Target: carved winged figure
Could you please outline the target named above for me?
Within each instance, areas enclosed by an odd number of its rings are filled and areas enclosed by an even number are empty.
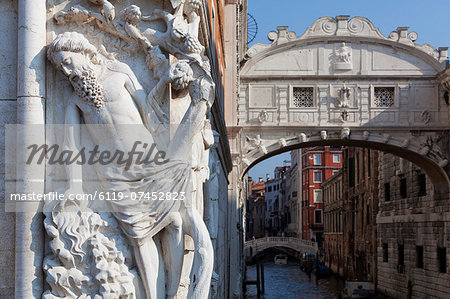
[[[255,138],[254,138],[247,136],[246,137],[246,138],[250,145],[251,145],[255,148],[259,150],[262,154],[267,154],[268,152],[266,147],[262,145],[262,140],[259,134],[257,134]]]

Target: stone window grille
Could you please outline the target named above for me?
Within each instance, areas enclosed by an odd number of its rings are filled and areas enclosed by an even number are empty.
[[[374,90],[374,106],[377,107],[393,107],[394,105],[395,92],[395,88],[393,87],[375,87]]]
[[[311,87],[294,87],[293,90],[293,105],[298,108],[305,107],[313,107],[314,101],[314,95],[313,88]]]

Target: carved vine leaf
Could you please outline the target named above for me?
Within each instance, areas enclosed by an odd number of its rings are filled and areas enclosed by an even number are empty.
[[[126,51],[131,52],[135,51],[134,48],[138,45],[136,40],[127,35],[124,28],[126,23],[122,20],[117,20],[109,21],[101,14],[89,10],[80,5],[76,5],[64,11],[59,11],[53,16],[58,25],[69,25],[73,23],[80,25],[90,25],[94,24],[103,32],[109,33],[112,36],[104,37],[107,41],[105,44],[111,45],[115,48],[121,50],[124,46],[122,45],[123,41],[127,46]],[[95,29],[87,27],[87,31],[91,31],[90,35],[94,34]],[[122,15],[120,19],[123,19],[123,12],[121,12]]]
[[[42,299],[69,298],[135,298],[135,289],[133,283],[134,276],[129,270],[122,253],[117,247],[113,238],[106,237],[104,232],[109,226],[107,222],[101,219],[100,215],[89,210],[83,211],[74,205],[69,207],[70,211],[64,207],[59,211],[47,213],[44,222],[44,226],[51,240],[49,244],[53,253],[46,256],[43,263],[43,268],[46,275],[46,280],[51,288],[42,295]]]

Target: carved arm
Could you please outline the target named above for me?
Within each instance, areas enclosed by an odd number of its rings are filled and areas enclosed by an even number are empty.
[[[69,99],[66,104],[65,115],[65,124],[64,135],[63,150],[69,150],[67,151],[77,152],[80,147],[80,115],[78,109],[75,104],[71,103]],[[84,162],[79,160],[75,163],[70,163],[66,165],[66,172],[68,183],[68,188],[73,191],[82,192],[82,163]]]

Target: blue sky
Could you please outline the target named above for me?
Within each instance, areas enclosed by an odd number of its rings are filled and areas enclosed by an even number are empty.
[[[409,31],[414,31],[418,33],[417,45],[427,43],[435,47],[450,47],[450,41],[450,0],[436,0],[432,1],[416,0],[393,0],[389,1],[383,0],[374,1],[362,0],[320,0],[312,1],[290,0],[248,0],[248,12],[255,18],[258,25],[258,34],[250,46],[255,43],[268,43],[267,32],[276,31],[276,26],[289,26],[289,31],[295,31],[299,37],[319,17],[326,16],[349,15],[350,17],[359,16],[365,17],[372,21],[374,25],[380,29],[381,33],[387,36],[399,26],[410,26]],[[259,176],[264,177],[268,173],[273,176],[274,166],[284,166],[283,160],[290,160],[290,153],[284,153],[268,159],[260,163],[249,170],[249,175],[256,181]]]

